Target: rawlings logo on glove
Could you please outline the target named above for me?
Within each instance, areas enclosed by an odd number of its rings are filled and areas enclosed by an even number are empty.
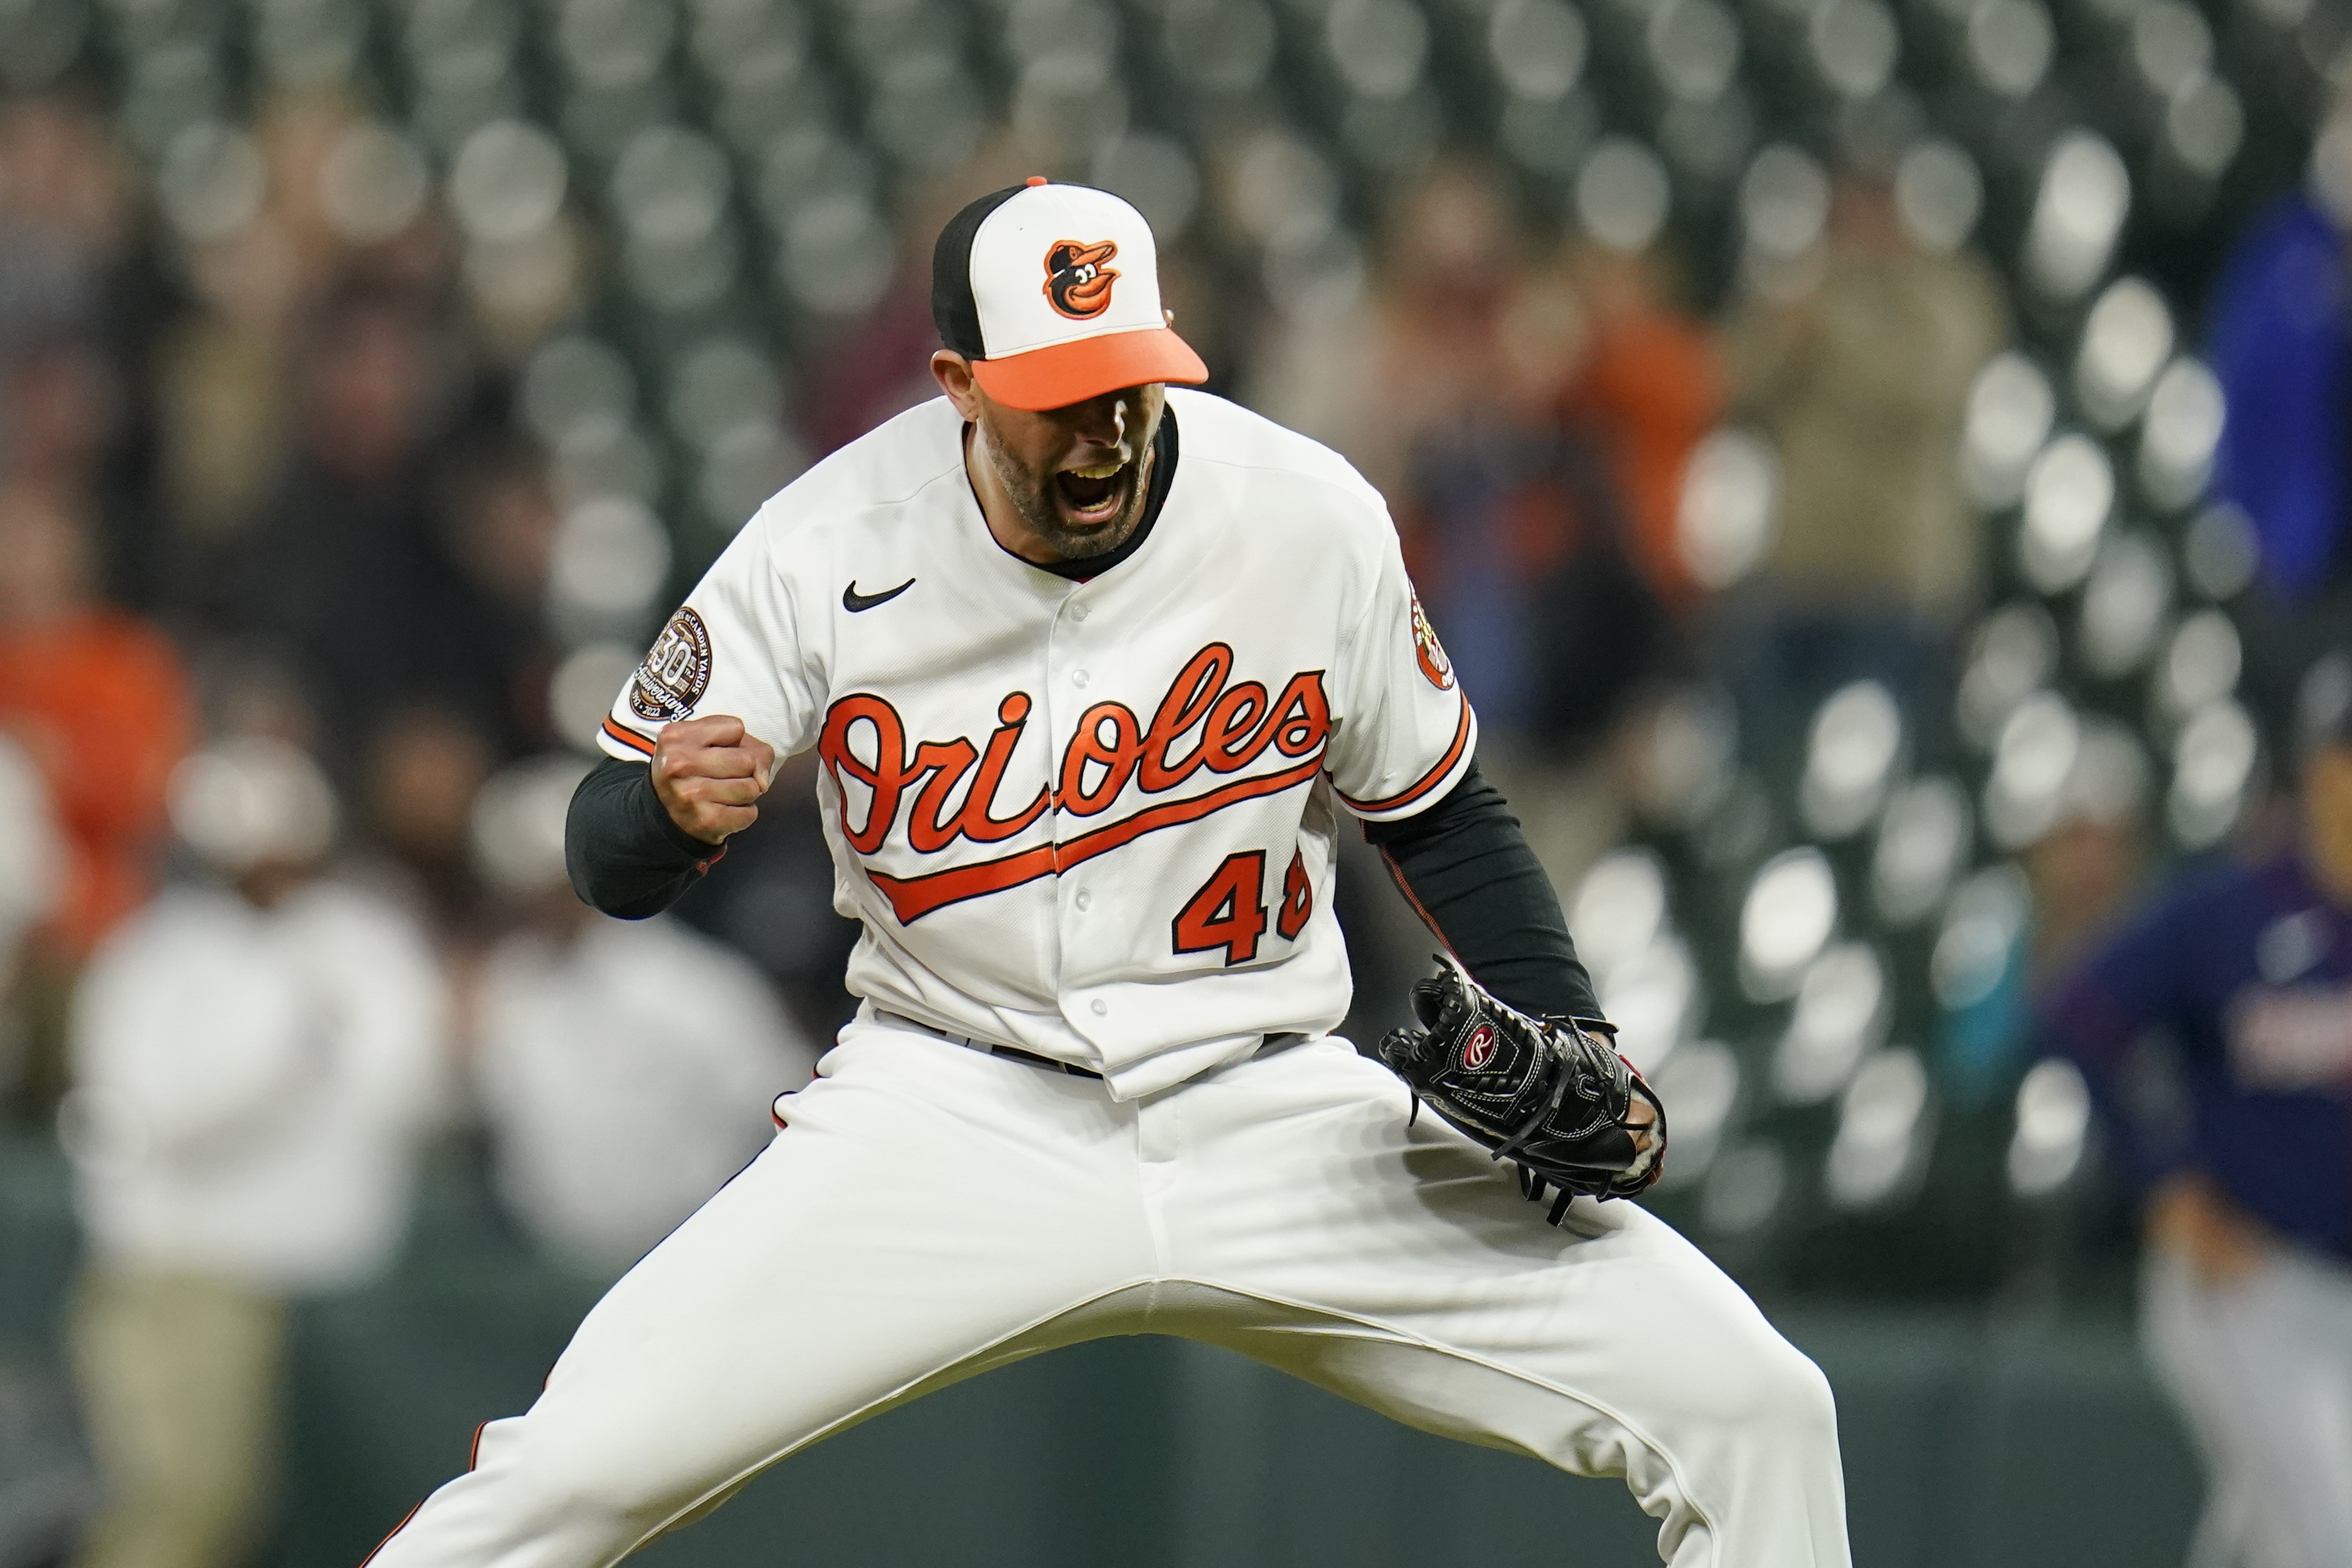
[[[1452,958],[1440,954],[1438,973],[1413,984],[1411,1001],[1423,1028],[1400,1027],[1381,1042],[1380,1056],[1426,1104],[1451,1124],[1518,1168],[1523,1194],[1534,1202],[1553,1196],[1548,1218],[1557,1225],[1576,1194],[1605,1199],[1635,1196],[1655,1181],[1663,1167],[1666,1133],[1664,1110],[1654,1093],[1606,1041],[1566,1020],[1539,1020],[1520,1013],[1486,993]],[[1646,1150],[1639,1144],[1624,1121],[1637,1094],[1655,1113]]]

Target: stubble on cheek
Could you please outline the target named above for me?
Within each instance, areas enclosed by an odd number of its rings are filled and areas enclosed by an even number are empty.
[[[1033,472],[1007,455],[993,438],[982,441],[989,460],[995,470],[1001,488],[1026,524],[1035,533],[1058,549],[1063,531],[1054,501],[1045,487],[1050,481],[1042,474]]]
[[[1139,521],[1151,449],[1148,445],[1143,448],[1143,459],[1131,464],[1124,479],[1128,491],[1119,512],[1107,522],[1090,529],[1074,529],[1066,521],[1052,490],[1052,473],[1029,471],[1004,452],[992,438],[983,442],[1003,489],[1025,523],[1062,561],[1080,561],[1110,552],[1125,542]]]

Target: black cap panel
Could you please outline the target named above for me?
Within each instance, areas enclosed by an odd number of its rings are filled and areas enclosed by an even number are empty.
[[[955,215],[942,229],[934,248],[931,310],[943,347],[971,360],[985,358],[985,343],[971,279],[971,253],[978,227],[1003,204],[1027,187],[1018,184],[973,200]]]

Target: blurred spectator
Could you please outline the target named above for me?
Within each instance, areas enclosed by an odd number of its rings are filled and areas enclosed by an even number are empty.
[[[2352,225],[2352,96],[2339,104],[2315,148],[2308,188],[2277,203],[2248,228],[2226,262],[2206,304],[2210,353],[2228,413],[2215,458],[2215,489],[2242,508],[2260,541],[2260,577],[2280,606],[2336,622],[2352,610],[2352,477],[2347,476],[2346,431],[2352,426],[2352,319],[2345,306],[2352,278],[2346,256]]]
[[[1396,201],[1384,227],[1376,275],[1364,308],[1307,314],[1278,331],[1251,387],[1252,405],[1278,421],[1335,447],[1388,498],[1394,510],[1411,492],[1409,463],[1424,432],[1478,420],[1504,401],[1551,393],[1547,373],[1563,368],[1577,326],[1573,312],[1540,323],[1555,331],[1525,345],[1538,364],[1517,383],[1506,386],[1499,378],[1514,361],[1499,340],[1516,285],[1528,274],[1527,248],[1507,191],[1484,164],[1451,161],[1434,168]],[[1537,412],[1523,402],[1509,411],[1521,418]]]
[[[170,773],[187,744],[193,720],[179,656],[157,630],[96,600],[90,544],[84,521],[62,499],[38,489],[0,489],[0,730],[13,734],[41,769],[67,837],[70,859],[65,900],[53,928],[63,957],[77,961],[116,921],[146,900],[154,885]]]
[[[1971,250],[1931,255],[1906,237],[1887,183],[1859,169],[1835,182],[1822,252],[1754,285],[1733,316],[1727,342],[1737,405],[1777,441],[1781,472],[1778,538],[1768,559],[1759,603],[1727,660],[1754,740],[1767,750],[1801,743],[1806,721],[1820,699],[1851,680],[1874,676],[1921,713],[1937,639],[1981,593],[1981,530],[1961,486],[1955,458],[1967,396],[1977,370],[2007,339],[2000,287],[1987,264]]]
[[[426,706],[411,706],[388,714],[370,740],[362,783],[364,828],[373,846],[386,856],[404,889],[429,911],[438,934],[467,948],[480,921],[479,889],[470,859],[467,833],[474,800],[495,761],[481,733],[461,715]]]
[[[2189,1417],[2212,1473],[2200,1560],[2301,1568],[2341,1563],[2352,1528],[2352,713],[2315,744],[2303,768],[2301,841],[2266,862],[2207,870],[2177,879],[2057,991],[2043,1011],[2046,1041],[2081,1064],[2144,1206],[2147,1239],[2143,1331],[2157,1370]]]
[[[1328,279],[1283,324],[1248,386],[1254,406],[1339,449],[1389,500],[1422,600],[1481,717],[1481,767],[1511,801],[1542,864],[1564,886],[1623,833],[1626,811],[1604,746],[1635,691],[1667,661],[1669,630],[1655,583],[1679,584],[1658,569],[1626,499],[1654,509],[1660,483],[1677,485],[1687,446],[1675,400],[1713,408],[1712,374],[1697,387],[1644,387],[1640,358],[1655,353],[1668,380],[1699,364],[1704,346],[1685,324],[1670,319],[1643,262],[1588,268],[1603,295],[1598,331],[1576,267],[1532,259],[1508,190],[1486,164],[1454,159],[1435,164],[1390,211],[1369,296],[1357,305],[1339,304]]]
[[[2261,571],[2265,585],[2287,603],[2309,600],[2352,574],[2352,553],[2344,547],[2352,489],[2347,487],[2344,431],[2352,411],[2346,387],[2352,366],[2352,328],[2343,310],[2346,236],[2324,207],[2300,194],[2280,204],[2246,233],[2217,282],[2208,305],[2212,354],[2229,412],[2216,459],[2216,489],[2245,510],[2261,542]]]
[[[951,178],[929,181],[906,201],[898,227],[899,253],[868,308],[826,332],[818,351],[802,357],[808,375],[803,420],[813,455],[822,457],[862,435],[895,415],[939,395],[929,371],[930,354],[940,345],[931,311],[931,250],[942,227],[966,203],[991,190],[1019,183],[1032,173],[1019,147],[1002,141],[981,151]]]
[[[241,320],[235,312],[217,310],[192,314],[171,327],[159,343],[155,379],[159,427],[160,500],[176,531],[174,552],[203,560],[227,548],[262,509],[277,475],[293,400],[278,352],[278,321]],[[204,608],[221,609],[212,601],[228,597],[225,588],[207,584]]]
[[[59,96],[30,96],[0,101],[0,360],[5,360],[27,337],[95,333],[106,326],[107,294],[131,238],[133,224],[130,179],[103,121]]]
[[[45,492],[91,521],[95,578],[109,598],[144,610],[158,604],[166,570],[163,535],[123,453],[126,395],[109,358],[95,343],[78,338],[54,337],[27,342],[12,361],[0,360],[0,480]]]
[[[0,388],[0,468],[10,483],[69,496],[85,502],[92,499],[120,395],[110,367],[96,351],[78,339],[57,337],[25,345],[9,363],[5,385]]]
[[[241,1561],[266,1525],[278,1438],[276,1406],[289,1297],[360,1284],[390,1264],[407,1224],[415,1147],[443,1094],[445,989],[422,934],[395,904],[320,875],[337,817],[329,785],[306,756],[279,743],[247,739],[192,757],[173,783],[173,825],[208,879],[173,887],[105,943],[85,974],[75,1034],[76,1091],[64,1117],[89,1250],[70,1335],[91,1438],[107,1483],[108,1499],[79,1561],[87,1568],[226,1568]]]
[[[2119,726],[2100,727],[2086,735],[2066,780],[2058,822],[2024,851],[2023,861],[2032,893],[2032,921],[2031,967],[2037,981],[2052,980],[2081,960],[2088,944],[2103,935],[2137,895],[2148,867],[2147,763],[2137,741]]]
[[[144,388],[125,374],[143,363],[162,293],[134,263],[137,223],[134,178],[105,122],[75,100],[51,94],[0,103],[0,481],[47,488],[92,519],[99,576],[109,595],[145,612],[158,605],[166,567],[158,517],[145,500]]]
[[[292,456],[261,519],[218,563],[211,611],[219,628],[272,638],[302,662],[320,685],[321,706],[335,743],[345,752],[373,726],[404,658],[438,632],[424,604],[438,568],[431,520],[432,444],[448,392],[447,366],[425,304],[403,289],[355,277],[322,300],[310,324],[297,376],[297,427]]]
[[[2086,728],[2063,783],[2055,824],[2022,851],[2022,880],[1980,872],[1948,905],[1930,975],[1940,1008],[1935,1067],[1948,1104],[1966,1110],[1987,1107],[2013,1093],[2035,1050],[2034,997],[2080,963],[2090,944],[2106,936],[2137,894],[2147,865],[2147,762],[2138,742],[2120,725],[2095,720]],[[2002,902],[2016,899],[2014,920],[2000,912]],[[1971,952],[1989,935],[1996,948]],[[1997,933],[2014,926],[2004,949]]]
[[[1475,165],[1443,165],[1407,198],[1391,226],[1378,292],[1389,364],[1387,431],[1408,462],[1391,499],[1419,593],[1481,715],[1481,764],[1514,804],[1546,868],[1564,885],[1622,834],[1624,812],[1607,763],[1595,755],[1632,693],[1664,660],[1664,627],[1659,603],[1633,566],[1610,437],[1622,433],[1560,416],[1589,342],[1589,314],[1567,270],[1528,261],[1507,200],[1489,172]]]
[[[424,495],[423,533],[389,532],[357,552],[330,598],[331,616],[317,646],[325,684],[343,731],[359,737],[379,730],[402,709],[427,704],[459,719],[499,756],[511,756],[546,742],[549,727],[545,696],[552,661],[543,625],[549,567],[559,519],[539,453],[519,439],[485,444],[449,459],[439,483]]]
[[[1707,328],[1674,305],[1663,255],[1655,246],[1633,253],[1590,242],[1574,249],[1570,269],[1586,313],[1586,341],[1576,374],[1566,390],[1563,413],[1601,449],[1627,515],[1625,540],[1629,554],[1653,590],[1669,604],[1685,605],[1695,590],[1676,532],[1684,479],[1691,452],[1721,418],[1728,392],[1720,353]]]
[[[344,90],[328,89],[276,92],[263,109],[252,129],[266,171],[265,220],[290,252],[293,275],[313,289],[334,278],[349,254],[347,223],[338,221],[330,173],[349,132],[361,121],[357,106]]]
[[[571,796],[587,763],[551,757],[507,770],[482,790],[472,835],[483,878],[514,906],[519,926],[488,952],[478,984],[475,1071],[492,1136],[497,1187],[509,1208],[544,1250],[600,1279],[617,1276],[716,1191],[772,1136],[772,1102],[809,1081],[817,1052],[783,1015],[757,969],[732,951],[666,916],[634,923],[606,918],[578,901],[565,876],[562,832]]]

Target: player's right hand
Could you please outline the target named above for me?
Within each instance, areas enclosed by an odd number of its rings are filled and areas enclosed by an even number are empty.
[[[650,767],[656,793],[673,822],[688,836],[715,846],[753,824],[758,815],[757,802],[769,789],[775,763],[774,748],[749,733],[739,717],[712,715],[668,723],[658,733]]]

